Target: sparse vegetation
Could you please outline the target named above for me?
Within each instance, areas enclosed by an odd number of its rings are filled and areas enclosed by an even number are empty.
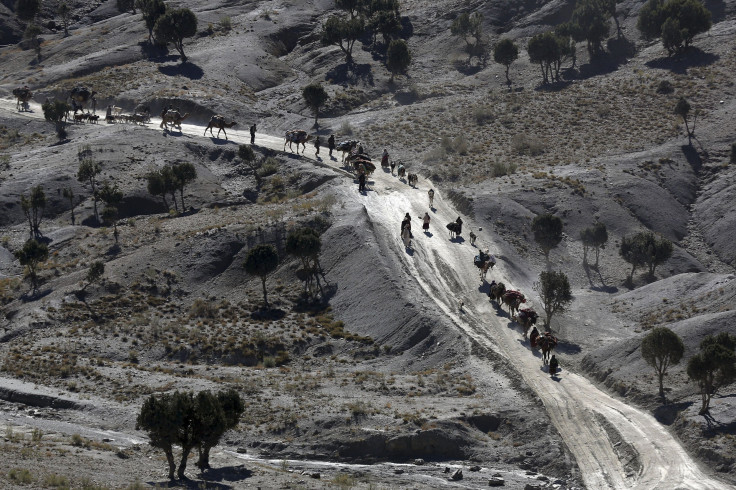
[[[196,34],[197,26],[197,19],[195,14],[188,8],[167,8],[165,12],[155,22],[153,30],[157,42],[165,44],[171,43],[180,54],[183,64],[188,60],[184,52],[184,47],[183,43],[184,39],[192,37]]]
[[[269,274],[277,269],[279,262],[278,252],[273,245],[258,245],[249,251],[247,255],[246,260],[243,266],[248,274],[255,275],[261,279],[263,291],[264,303],[268,306],[267,292],[266,285],[266,280]]]
[[[572,292],[568,278],[562,271],[544,271],[540,273],[539,280],[535,287],[540,296],[546,317],[545,322],[545,326],[549,329],[553,315],[564,313],[573,299]]]
[[[636,268],[643,266],[648,266],[649,270],[649,277],[653,277],[657,266],[665,262],[671,257],[673,250],[673,246],[671,242],[663,237],[657,237],[651,232],[641,232],[629,237],[623,237],[620,246],[620,254],[632,267],[628,280],[631,284]]]
[[[563,226],[562,221],[559,217],[547,213],[536,216],[533,221],[531,226],[535,241],[538,243],[544,254],[548,261],[550,251],[554,248],[561,242]]]
[[[708,413],[710,406],[710,401],[720,388],[734,382],[736,378],[736,337],[723,332],[716,336],[708,336],[700,343],[700,351],[688,361],[687,373],[691,380],[698,384],[702,402],[699,413],[702,415]]]
[[[641,350],[642,356],[648,364],[654,368],[657,374],[659,383],[659,394],[663,401],[666,401],[663,384],[663,379],[666,374],[669,366],[678,364],[684,353],[685,347],[680,337],[669,329],[665,327],[659,327],[654,329],[642,339]]]

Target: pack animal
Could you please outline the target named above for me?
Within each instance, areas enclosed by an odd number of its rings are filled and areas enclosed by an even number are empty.
[[[409,185],[415,188],[418,182],[418,175],[414,173],[409,173],[407,179]]]
[[[24,87],[19,87],[13,90],[13,94],[17,100],[17,111],[28,110],[28,103],[32,98],[32,93],[28,86],[22,86]]]
[[[168,130],[169,125],[175,128],[178,128],[181,132],[181,122],[189,117],[189,112],[182,115],[177,111],[169,110],[164,113],[159,127]]]
[[[303,130],[289,130],[291,131],[286,131],[285,135],[284,152],[288,142],[290,151],[293,151],[292,147],[292,143],[296,143],[297,147],[297,154],[299,154],[299,145],[301,144],[303,147],[302,154],[306,149],[306,142],[310,140],[312,136]]]
[[[204,132],[205,135],[209,128],[211,135],[215,136],[213,134],[212,128],[218,128],[218,133],[217,138],[219,138],[220,131],[224,131],[227,140],[228,138],[226,133],[225,128],[231,128],[237,124],[235,121],[227,122],[223,116],[219,115],[215,115],[211,117],[211,118]]]

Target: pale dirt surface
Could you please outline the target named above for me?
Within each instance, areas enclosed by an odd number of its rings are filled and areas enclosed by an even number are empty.
[[[467,243],[449,241],[443,226],[459,214],[437,189],[429,237],[415,229],[413,249],[406,251],[395,233],[406,209],[413,217],[422,216],[428,207],[426,182],[421,179],[417,189],[413,189],[378,168],[374,174],[366,197],[358,195],[354,186],[343,186],[341,201],[356,201],[364,205],[374,226],[381,227],[386,238],[394,236],[393,252],[402,257],[403,271],[419,283],[425,292],[427,301],[437,302],[442,311],[478,342],[498,352],[511,361],[527,383],[543,401],[556,427],[575,457],[586,485],[590,488],[675,488],[682,486],[689,488],[729,488],[726,484],[706,476],[680,445],[652,416],[618,401],[597,389],[580,375],[564,370],[558,381],[550,379],[541,363],[537,353],[532,353],[516,328],[487,301],[485,295],[461,292],[478,290],[477,273],[471,261],[476,250]],[[623,466],[603,427],[596,419],[596,414],[602,415],[620,432],[624,440],[635,448],[641,461],[641,470],[637,474]],[[525,285],[528,292],[531,278],[524,277],[509,279],[500,265],[498,270],[493,270],[491,277],[513,287]],[[277,136],[257,135],[256,144],[274,149],[283,149],[283,140]],[[247,131],[230,130],[228,135],[231,140],[242,143],[249,141]],[[182,124],[182,133],[199,137],[201,126]],[[492,237],[477,231],[480,245],[495,248]],[[307,147],[307,157],[313,148]],[[158,121],[151,122],[154,130]],[[461,300],[466,306],[459,307]]]

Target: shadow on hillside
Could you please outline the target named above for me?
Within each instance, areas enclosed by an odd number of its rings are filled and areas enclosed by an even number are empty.
[[[710,11],[713,24],[715,24],[725,19],[726,11],[726,3],[722,0],[704,0],[703,2],[707,9]]]
[[[580,66],[577,75],[577,79],[587,79],[596,76],[614,72],[636,54],[636,47],[633,42],[622,36],[623,37],[613,38],[609,39],[606,46],[607,51],[599,54],[588,63]]]
[[[169,52],[166,46],[160,45],[156,43],[151,43],[146,40],[138,43],[141,54],[150,60],[156,60],[160,62],[174,61],[179,57],[175,55],[168,55]]]
[[[562,90],[572,84],[572,82],[568,80],[562,80],[564,81],[559,81],[545,84],[541,84],[534,89],[540,91],[553,92],[557,92]]]
[[[218,483],[213,483],[196,479],[188,479],[184,479],[173,481],[168,480],[156,482],[152,481],[146,482],[154,488],[184,488],[193,490],[197,490],[205,488],[208,489],[232,489],[232,486]]]
[[[653,410],[653,414],[657,421],[664,425],[670,425],[675,422],[680,412],[681,412],[689,408],[694,402],[682,402],[682,403],[662,405]]]
[[[188,78],[192,80],[198,80],[202,78],[204,73],[202,69],[199,66],[189,62],[171,65],[158,66],[159,73],[169,76],[175,76],[180,75]]]
[[[50,288],[43,290],[38,290],[34,292],[32,291],[21,295],[20,298],[23,303],[25,303],[39,300],[50,294],[53,290]]]
[[[698,174],[702,167],[702,160],[698,152],[693,145],[682,145],[681,148],[683,154],[695,173]]]
[[[202,473],[203,480],[210,482],[215,481],[219,482],[226,481],[230,482],[241,481],[250,477],[253,476],[253,472],[242,465],[237,466],[230,466],[219,468],[209,468]]]
[[[332,84],[338,84],[345,83],[354,84],[361,82],[371,86],[373,86],[374,82],[371,65],[367,63],[363,64],[355,64],[349,65],[346,63],[342,63],[327,72],[325,76],[326,80],[332,80]]]
[[[278,308],[268,307],[263,307],[258,310],[251,312],[251,318],[255,320],[268,320],[270,321],[283,319],[285,317],[285,313],[282,309]]]
[[[581,352],[581,347],[577,344],[567,341],[558,339],[558,343],[554,350],[561,353],[570,355],[577,354]]]
[[[691,46],[686,52],[679,56],[663,57],[646,62],[646,65],[650,68],[668,70],[680,74],[685,74],[688,68],[711,65],[720,59],[719,55],[705,52],[699,48]]]

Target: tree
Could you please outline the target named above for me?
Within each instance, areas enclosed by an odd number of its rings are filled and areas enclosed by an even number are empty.
[[[340,9],[347,11],[350,15],[351,18],[356,18],[366,7],[370,2],[370,0],[335,0],[335,6]]]
[[[550,250],[556,247],[561,242],[563,225],[562,220],[558,217],[547,213],[536,216],[532,223],[532,229],[535,240],[543,250],[546,259],[548,260]]]
[[[63,188],[63,197],[69,200],[70,204],[71,216],[71,221],[72,225],[75,225],[75,215],[74,211],[75,207],[74,199],[75,195],[71,187]]]
[[[187,58],[184,52],[183,41],[186,38],[192,37],[196,34],[197,26],[197,19],[195,14],[188,8],[181,8],[179,9],[168,9],[156,22],[154,28],[154,33],[158,42],[165,44],[172,43],[180,54],[182,62],[186,62]]]
[[[25,22],[31,22],[36,16],[40,10],[41,6],[41,0],[17,0],[15,4],[15,12],[17,17],[21,20]]]
[[[395,74],[404,74],[411,62],[411,55],[407,43],[402,39],[392,40],[388,47],[386,64],[391,74],[390,82],[393,82]]]
[[[47,99],[42,105],[45,120],[55,124],[56,133],[60,139],[66,138],[66,131],[64,127],[67,115],[71,109],[71,106],[65,102],[57,100],[51,101]]]
[[[592,57],[601,52],[601,45],[603,40],[609,35],[610,29],[610,6],[606,4],[606,0],[578,0],[571,19],[570,23],[580,27],[576,32],[577,36],[576,41],[587,41],[588,50]]]
[[[116,0],[116,5],[118,10],[123,13],[130,11],[132,14],[136,14],[135,0]]]
[[[641,232],[631,237],[623,237],[620,249],[620,254],[626,261],[632,265],[632,269],[628,279],[630,284],[632,282],[634,273],[636,268],[646,265],[649,269],[649,276],[653,277],[657,265],[664,263],[671,257],[673,250],[673,246],[671,242],[663,237],[657,237],[651,232]]]
[[[469,55],[468,64],[475,55],[485,64],[487,56],[487,46],[483,38],[482,28],[483,24],[483,15],[477,11],[471,14],[465,13],[460,14],[453,22],[450,29],[452,34],[462,38],[466,43],[465,48]]]
[[[63,28],[64,26],[64,36],[67,37],[69,36],[68,26],[69,22],[70,9],[65,1],[62,1],[57,10],[57,14],[61,17]]]
[[[77,179],[80,183],[87,184],[90,186],[92,194],[94,206],[94,216],[96,221],[99,222],[99,218],[97,204],[98,200],[97,187],[97,177],[101,172],[101,168],[98,162],[88,158],[84,158],[80,163],[77,174]]]
[[[709,335],[700,343],[700,352],[688,360],[687,373],[691,380],[697,383],[701,394],[702,405],[699,414],[703,415],[708,412],[711,399],[721,387],[728,385],[736,380],[736,354],[734,350],[736,343],[736,337],[729,335],[726,331],[716,336]]]
[[[103,209],[103,222],[106,226],[113,225],[114,229],[114,233],[115,243],[118,244],[118,231],[117,227],[118,205],[122,200],[124,194],[118,188],[117,184],[110,185],[106,180],[98,192],[99,199],[105,203],[105,207]]]
[[[218,444],[223,434],[228,430],[237,426],[240,416],[244,410],[244,404],[236,390],[230,389],[213,395],[208,391],[200,392],[196,398],[195,421],[196,421],[195,434],[198,440],[199,458],[197,465],[201,471],[210,468],[209,459],[210,449]]]
[[[683,97],[680,97],[674,109],[674,113],[682,118],[685,124],[688,137],[689,146],[691,143],[691,138],[694,137],[694,131],[698,113],[697,114],[697,110],[693,119],[692,130],[690,129],[689,122],[689,118],[691,107],[687,100]]]
[[[46,244],[40,243],[35,239],[31,239],[26,242],[21,250],[15,252],[14,255],[19,261],[21,265],[26,266],[27,270],[27,276],[31,280],[32,290],[35,293],[38,287],[38,282],[37,269],[40,262],[45,262],[48,258],[48,248]]]
[[[663,401],[666,401],[663,385],[663,378],[667,372],[668,366],[678,364],[684,353],[685,346],[679,336],[671,330],[665,327],[657,327],[644,337],[641,344],[641,352],[642,356],[647,363],[654,368],[657,373],[659,382],[659,394]]]
[[[595,265],[597,268],[599,261],[599,255],[600,249],[604,248],[608,238],[606,225],[600,222],[597,222],[593,227],[587,228],[581,231],[580,236],[584,249],[584,263],[587,263],[587,254],[590,247],[594,248],[596,253],[596,260]]]
[[[362,17],[356,17],[349,19],[342,19],[340,16],[334,16],[329,17],[323,26],[321,37],[321,41],[323,45],[334,45],[339,46],[346,56],[346,64],[352,65],[352,52],[355,41],[364,33],[365,27]]]
[[[88,269],[86,277],[86,284],[82,287],[81,291],[83,292],[92,284],[99,281],[102,277],[105,270],[105,266],[104,262],[100,261],[96,261],[91,263]]]
[[[307,106],[315,113],[315,127],[317,125],[319,110],[325,103],[329,97],[329,96],[323,87],[320,83],[311,83],[303,88],[302,94]]]
[[[304,227],[290,232],[287,237],[285,247],[286,253],[299,258],[302,264],[303,276],[305,280],[305,287],[308,289],[311,283],[311,278],[315,277],[319,284],[319,272],[321,268],[319,262],[319,255],[321,251],[321,238],[318,232],[312,228],[308,227]]]
[[[166,11],[166,6],[163,0],[135,0],[135,7],[141,10],[143,19],[149,32],[149,42],[152,42],[153,36],[153,31],[157,21]]]
[[[379,32],[382,35],[384,44],[387,48],[391,40],[397,36],[398,36],[402,29],[400,19],[397,13],[393,10],[378,10],[373,12],[369,19],[368,26],[373,31],[373,42],[375,43],[376,37]]]
[[[180,198],[182,206],[182,212],[185,212],[184,198],[183,196],[185,187],[197,179],[197,173],[196,168],[193,164],[186,162],[182,163],[173,164],[172,169],[174,180],[173,184],[180,193]]]
[[[708,31],[712,26],[711,13],[700,0],[649,0],[640,10],[637,25],[643,36],[651,39],[661,37],[664,45],[670,55],[677,54],[688,48],[696,35]]]
[[[527,45],[527,50],[531,63],[539,63],[541,69],[543,74],[543,83],[547,84],[550,80],[554,81],[559,79],[559,71],[564,50],[567,50],[567,41],[562,37],[557,35],[551,31],[532,36]]]
[[[544,271],[540,273],[539,280],[536,288],[540,296],[546,316],[545,325],[549,330],[552,316],[557,313],[564,313],[566,309],[573,300],[570,284],[566,275],[560,271]]]
[[[264,303],[268,306],[266,283],[267,276],[278,268],[279,258],[276,248],[272,245],[264,245],[256,246],[248,252],[244,265],[245,270],[249,274],[261,277],[264,297]]]
[[[505,66],[505,72],[507,83],[511,84],[509,77],[509,70],[510,66],[518,57],[519,50],[515,43],[510,39],[506,38],[498,42],[494,48],[494,61]]]
[[[145,400],[136,421],[136,429],[146,431],[149,437],[151,446],[162,449],[166,456],[169,467],[169,478],[173,480],[175,476],[176,465],[173,454],[173,444],[181,444],[181,439],[186,439],[187,427],[190,423],[192,408],[192,395],[176,391],[175,393],[156,396],[152,395]],[[184,454],[184,445],[181,450]],[[183,471],[179,471],[183,477]]]
[[[39,227],[43,216],[43,212],[47,203],[46,197],[42,187],[39,185],[31,188],[30,197],[27,197],[23,194],[21,194],[21,207],[29,223],[30,234],[30,238],[39,238],[41,235]]]

